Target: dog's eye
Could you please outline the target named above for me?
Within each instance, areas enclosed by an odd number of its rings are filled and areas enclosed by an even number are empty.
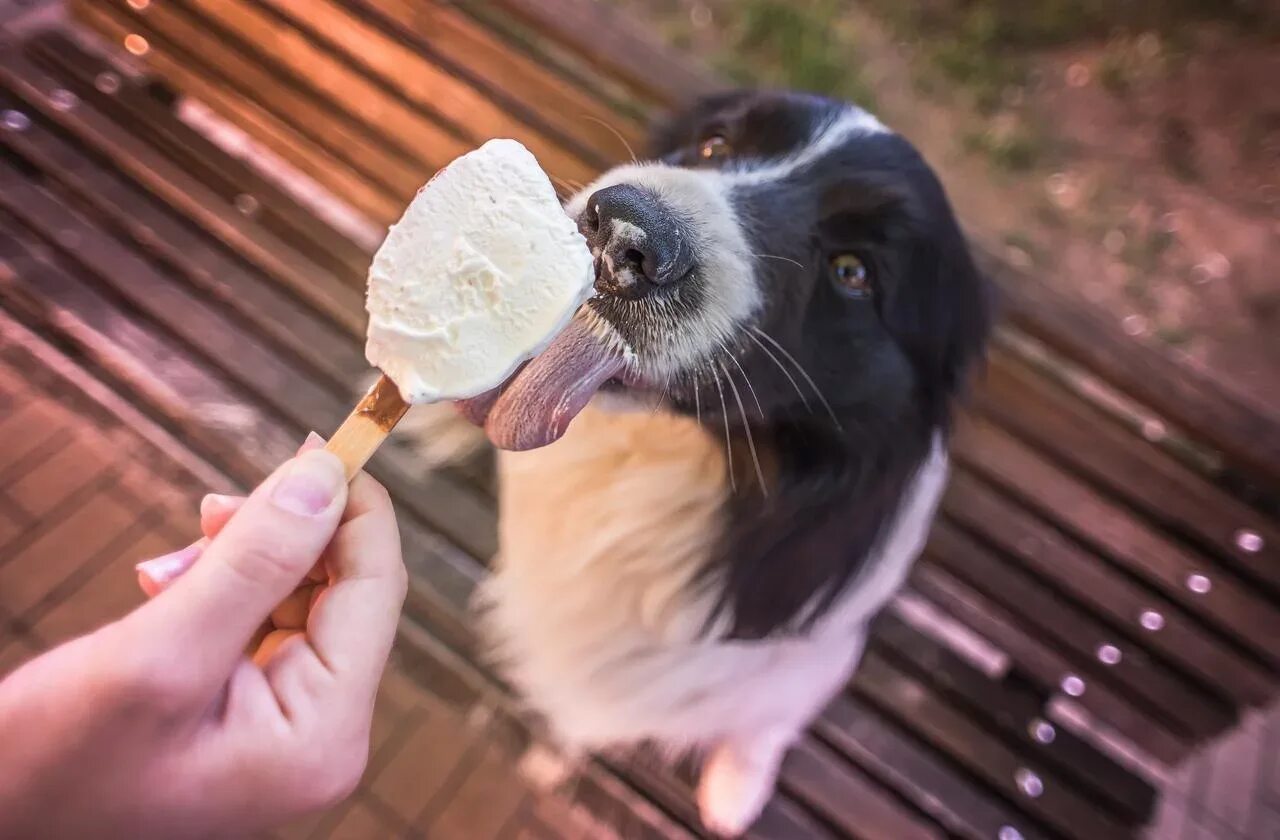
[[[730,156],[732,148],[727,139],[722,135],[717,134],[709,137],[702,142],[699,149],[699,157],[705,161],[718,161]]]
[[[870,280],[869,272],[863,261],[857,256],[851,253],[842,253],[831,258],[830,267],[834,280],[843,293],[853,298],[863,298],[871,296],[873,290]]]

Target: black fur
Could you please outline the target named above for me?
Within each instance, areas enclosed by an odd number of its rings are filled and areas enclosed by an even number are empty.
[[[804,398],[763,349],[747,339],[735,349],[764,407],[764,416],[729,408],[735,472],[744,482],[752,475],[745,424],[768,467],[768,495],[751,485],[734,496],[729,526],[720,539],[712,570],[725,582],[721,608],[731,616],[733,637],[754,638],[802,630],[825,613],[859,573],[898,508],[907,485],[929,452],[934,434],[948,431],[950,406],[971,366],[980,359],[989,328],[988,293],[939,181],[911,145],[896,134],[872,133],[857,135],[785,180],[735,192],[733,200],[755,253],[774,255],[756,266],[769,299],[761,328],[802,364],[832,408],[833,418],[793,369]],[[735,150],[725,166],[748,168],[789,153],[813,139],[846,106],[809,96],[737,92],[706,101],[656,135],[656,155],[672,163],[696,164],[696,145],[709,134],[723,134]],[[828,258],[842,250],[856,253],[871,270],[875,293],[868,299],[846,299],[828,277]],[[705,384],[696,383],[701,407],[719,407],[719,397]],[[707,416],[708,431],[723,428]]]

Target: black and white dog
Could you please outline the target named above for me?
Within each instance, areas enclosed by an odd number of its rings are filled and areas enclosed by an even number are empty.
[[[567,203],[597,257],[597,291],[578,319],[589,328],[513,379],[519,410],[489,397],[467,408],[500,446],[558,442],[532,451],[501,453],[501,552],[484,593],[484,621],[511,681],[569,750],[594,750],[650,742],[672,750],[699,749],[706,755],[697,797],[707,827],[731,836],[745,830],[767,803],[783,753],[857,667],[869,622],[900,586],[921,549],[946,478],[949,406],[982,352],[988,329],[987,293],[939,182],[912,146],[858,107],[803,94],[739,92],[708,99],[659,133],[655,161],[614,168]]]

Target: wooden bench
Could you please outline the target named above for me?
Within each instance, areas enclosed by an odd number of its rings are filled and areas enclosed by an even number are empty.
[[[711,77],[658,47],[599,5],[581,0],[504,0],[464,5],[404,0],[87,0],[71,3],[75,25],[31,32],[0,46],[0,306],[83,362],[105,383],[242,487],[253,483],[284,458],[307,429],[336,427],[364,370],[361,288],[377,234],[440,163],[496,133],[526,141],[566,192],[641,145],[645,120],[717,85]],[[960,424],[955,476],[929,547],[903,595],[879,622],[863,670],[788,759],[779,792],[753,837],[1132,837],[1149,818],[1167,769],[1235,722],[1241,711],[1275,698],[1280,677],[1280,437],[1274,424],[1178,363],[1136,344],[1096,316],[987,259],[1009,300],[986,379]],[[514,703],[475,659],[466,603],[495,545],[492,488],[481,464],[422,475],[393,446],[372,467],[397,499],[413,581],[405,629],[423,679],[461,706],[482,703],[520,730]],[[642,759],[590,763],[564,796],[625,836],[701,837],[685,773]],[[311,181],[282,177],[276,159]],[[342,205],[315,199],[317,184]]]

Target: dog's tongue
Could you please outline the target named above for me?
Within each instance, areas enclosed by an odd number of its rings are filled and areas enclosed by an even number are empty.
[[[584,407],[599,388],[622,370],[624,361],[617,349],[607,346],[580,317],[576,317],[546,350],[531,361],[507,384],[488,410],[483,423],[487,434],[494,446],[509,450],[527,450],[547,445],[559,439],[565,432],[570,422]],[[464,412],[477,419],[490,397],[477,398],[478,405],[464,407]]]

